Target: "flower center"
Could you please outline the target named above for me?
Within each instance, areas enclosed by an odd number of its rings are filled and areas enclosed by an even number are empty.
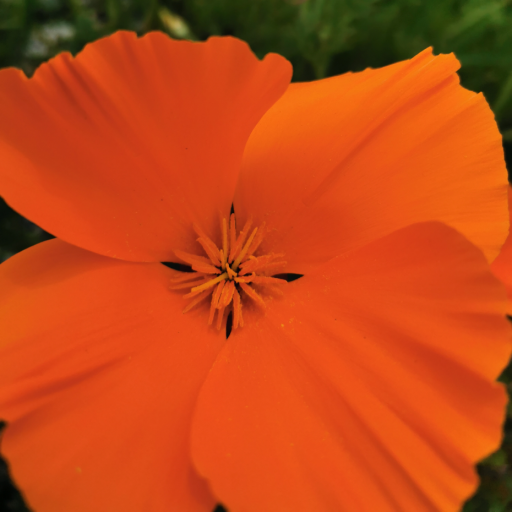
[[[211,296],[211,303],[208,324],[212,325],[217,314],[216,327],[220,330],[224,319],[231,312],[233,329],[243,326],[242,299],[247,297],[260,307],[265,308],[265,301],[261,293],[262,288],[276,290],[276,285],[286,284],[286,280],[271,276],[287,265],[282,259],[284,254],[275,254],[255,255],[265,235],[265,225],[251,229],[252,219],[248,220],[237,236],[235,214],[232,213],[228,222],[225,217],[222,221],[222,248],[218,247],[196,224],[192,227],[199,237],[197,241],[201,246],[206,256],[190,254],[179,250],[174,251],[179,259],[190,265],[192,272],[182,272],[176,271],[171,280],[170,288],[174,290],[185,289],[191,290],[183,298],[191,300],[183,310],[184,314]]]

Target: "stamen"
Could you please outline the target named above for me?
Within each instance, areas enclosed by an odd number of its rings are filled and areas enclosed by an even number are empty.
[[[265,221],[258,230],[258,232],[251,245],[246,255],[247,258],[250,258],[258,248],[259,246],[262,242],[266,233],[266,226]]]
[[[221,266],[221,261],[219,251],[216,246],[211,247],[210,243],[213,244],[213,242],[206,240],[202,238],[196,239],[201,245],[210,259],[214,266]]]
[[[239,327],[243,327],[242,307],[240,295],[236,289],[234,289],[233,300],[233,330]]]
[[[219,269],[210,265],[198,264],[194,264],[191,268],[197,272],[207,274],[220,274],[222,271]]]
[[[179,250],[175,250],[174,252],[177,257],[182,260],[191,265],[195,263],[201,263],[209,265],[211,264],[211,261],[205,257],[192,254]]]
[[[285,267],[287,262],[281,261],[282,254],[270,254],[259,256],[253,256],[262,243],[266,229],[264,224],[251,230],[252,218],[249,218],[237,238],[235,214],[231,214],[229,220],[223,217],[221,225],[222,246],[221,250],[196,224],[193,229],[200,236],[197,240],[208,258],[178,250],[174,252],[178,258],[190,265],[193,271],[183,275],[176,270],[171,276],[169,288],[175,290],[190,290],[183,298],[192,299],[185,308],[185,313],[207,298],[211,296],[208,321],[208,325],[214,325],[220,331],[227,314],[233,320],[227,333],[244,325],[242,310],[242,295],[241,291],[260,306],[265,308],[265,299],[258,293],[259,287],[265,287],[273,292],[280,293],[282,285],[286,284],[286,280],[271,276],[274,269]]]
[[[180,283],[174,284],[171,281],[171,286],[170,284],[169,289],[173,290],[186,289],[191,289],[191,287],[197,286],[202,284],[206,282],[205,278],[203,277],[202,279],[193,281],[191,282]]]
[[[224,287],[221,295],[218,302],[217,309],[219,309],[223,307],[227,307],[230,303],[232,299],[234,290],[235,289],[235,285],[233,281],[229,281]]]
[[[222,272],[216,267],[212,265],[210,260],[201,256],[193,255],[176,249],[175,254],[177,257],[190,264],[193,270],[204,273],[211,274],[218,274]]]
[[[229,248],[227,222],[225,218],[223,218],[222,223],[222,239],[223,247],[221,251],[221,256],[222,268],[225,269],[226,267],[227,260]]]
[[[254,238],[259,228],[255,228],[252,233],[241,252],[240,253],[233,264],[233,269],[236,271],[240,263],[244,258],[249,249]]]
[[[249,230],[252,224],[252,216],[247,221],[243,229],[240,233],[235,245],[231,247],[229,259],[230,264],[238,255],[244,243],[247,236]]]
[[[183,309],[183,313],[185,313],[189,311],[198,304],[208,297],[210,292],[207,290],[198,296],[192,301]]]
[[[210,325],[212,324],[219,300],[222,291],[226,283],[225,279],[219,283],[216,288],[212,295],[212,299],[211,303],[210,312],[208,323]]]
[[[191,288],[193,292],[207,289],[212,287],[217,283],[223,280],[227,279],[228,276],[227,273],[224,273],[219,276],[218,277],[207,282],[202,285]]]
[[[176,272],[176,274],[172,276],[171,277],[170,279],[171,283],[181,283],[187,281],[192,281],[198,279],[198,277],[197,273],[191,272]]]
[[[224,271],[226,269],[227,259],[225,255],[225,253],[223,249],[221,249],[220,252],[221,266]]]
[[[216,245],[206,234],[200,227],[198,224],[194,223],[193,226],[194,231],[195,231],[198,236],[206,241],[212,246],[216,249],[218,250]]]
[[[224,316],[225,307],[223,307],[218,310],[218,314],[216,326],[217,330],[220,330],[222,325],[223,316]]]
[[[199,236],[201,240],[198,240],[205,249],[205,251],[212,260],[213,265],[220,265],[220,254],[219,250],[216,245],[204,232],[197,224],[193,224],[193,229]],[[208,250],[205,248],[208,247]]]
[[[214,318],[216,310],[216,308],[212,306],[214,305],[212,304],[210,307],[209,319],[208,320],[208,325],[212,325]],[[213,298],[212,301],[213,302]]]
[[[269,284],[274,285],[282,285],[288,283],[283,279],[266,276],[257,275],[253,273],[252,275],[248,276],[239,277],[235,278],[235,281],[241,283]]]
[[[186,299],[195,297],[200,294],[204,292],[204,290],[195,290],[197,291],[192,291],[187,294],[186,294],[182,297]]]
[[[236,227],[235,216],[233,212],[230,217],[230,250],[229,254],[228,261],[232,261],[231,255],[231,251],[233,251],[236,243]],[[228,254],[227,251],[226,254]]]
[[[257,257],[252,257],[241,264],[239,273],[242,275],[259,269],[259,268],[264,266],[270,262],[275,258],[273,254],[266,255]]]
[[[285,255],[279,254],[271,254],[258,257],[252,257],[241,264],[240,268],[239,275],[245,275],[252,272],[259,271],[266,269],[272,264],[273,260],[283,257]],[[286,262],[278,262],[280,266],[286,265]]]
[[[234,279],[237,275],[237,273],[230,268],[229,263],[227,263],[226,266],[226,270],[228,274],[229,279]]]
[[[242,283],[239,283],[243,291],[258,304],[265,308],[265,303],[263,299],[252,287],[245,283],[241,282]]]
[[[219,283],[216,289],[212,295],[212,305],[215,309],[219,309],[217,308],[223,289],[228,281],[224,280]]]

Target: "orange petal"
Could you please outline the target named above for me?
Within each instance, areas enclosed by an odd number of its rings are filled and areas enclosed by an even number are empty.
[[[250,133],[262,115],[286,89],[291,75],[291,65],[283,58],[272,53],[260,62],[244,42],[231,37],[211,38],[205,43],[176,41],[157,31],[138,39],[134,33],[119,32],[87,46],[76,58],[63,53],[40,67],[30,80],[21,71],[11,68],[0,72],[0,193],[13,208],[51,233],[78,246],[109,256],[136,261],[174,261],[172,249],[194,250],[197,245],[190,226],[195,221],[211,236],[219,232],[218,213],[227,215],[231,206],[244,146]]]
[[[233,331],[201,391],[192,427],[192,456],[200,473],[209,479],[213,492],[232,510],[280,512],[284,510],[336,512],[341,510],[364,512],[456,512],[478,484],[473,463],[495,449],[500,442],[506,397],[503,386],[493,382],[511,353],[510,327],[504,317],[505,296],[502,287],[492,275],[482,254],[454,230],[435,222],[407,227],[351,253],[335,259],[289,285],[283,299],[269,304],[265,318],[247,320],[244,328]]]
[[[197,475],[191,464],[188,445],[191,414],[199,389],[225,337],[208,328],[204,319],[198,322],[194,311],[182,315],[182,296],[166,291],[171,270],[159,264],[134,264],[111,259],[81,250],[58,240],[51,240],[13,257],[0,266],[0,322],[2,329],[0,352],[0,417],[9,422],[2,438],[2,450],[11,465],[14,478],[26,497],[31,508],[39,512],[89,512],[99,510],[131,512],[185,510],[195,512],[212,512],[215,501],[203,480]]]
[[[256,225],[266,220],[270,229],[264,240],[263,253],[272,251],[285,253],[289,272],[304,273],[316,265],[415,222],[438,220],[456,228],[485,252],[489,262],[496,256],[508,232],[506,197],[507,178],[500,135],[491,111],[484,98],[461,87],[456,72],[460,65],[453,55],[432,56],[431,51],[426,50],[413,59],[380,69],[345,75],[304,84],[292,84],[282,98],[268,111],[252,133],[245,150],[242,170],[235,200],[235,210],[242,221],[252,214]]]
[[[512,316],[512,236],[510,233],[497,258],[492,263],[491,267],[495,275],[502,281],[506,288],[509,301],[507,313]],[[509,209],[511,224],[512,226],[512,187],[508,186]]]

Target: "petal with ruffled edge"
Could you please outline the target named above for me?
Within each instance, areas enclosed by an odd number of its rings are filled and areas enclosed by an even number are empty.
[[[156,263],[130,263],[103,257],[74,247],[58,240],[51,240],[17,255],[0,266],[0,322],[2,326],[0,353],[0,417],[9,423],[2,436],[2,450],[11,465],[13,475],[32,508],[38,512],[122,512],[162,511],[212,512],[215,502],[205,482],[196,473],[191,463],[189,441],[191,417],[198,390],[226,337],[208,328],[203,318],[196,319],[193,312],[182,316],[183,298],[167,290],[170,269]]]
[[[266,241],[274,251],[285,253],[291,272],[305,273],[316,265],[415,222],[438,220],[454,227],[484,251],[490,261],[496,256],[508,233],[506,195],[507,177],[500,135],[492,113],[484,98],[461,87],[456,72],[460,65],[453,55],[432,56],[431,50],[426,50],[413,59],[380,69],[344,75],[310,83],[292,84],[284,95],[265,115],[252,133],[247,145],[234,207],[241,220],[252,214],[259,222],[266,220],[270,228]]]
[[[282,57],[271,53],[260,62],[244,42],[231,37],[210,39],[204,43],[172,40],[162,33],[155,32],[138,39],[134,33],[120,32],[88,45],[75,59],[64,53],[42,65],[30,80],[21,71],[11,68],[0,72],[0,193],[14,209],[57,237],[93,252],[132,261],[175,261],[173,249],[190,250],[195,244],[191,224],[195,221],[212,234],[218,230],[218,214],[229,214],[245,144],[251,131],[264,113],[284,92],[291,77],[291,65]]]
[[[454,230],[436,222],[407,227],[326,264],[301,279],[289,284],[283,298],[268,305],[266,316],[254,314],[244,328],[233,332],[201,391],[192,427],[192,456],[200,473],[209,479],[212,489],[231,512],[335,511],[386,512],[456,512],[478,483],[472,464],[499,446],[506,396],[502,386],[493,382],[511,354],[510,329],[505,317],[505,291],[491,273],[482,254]]]

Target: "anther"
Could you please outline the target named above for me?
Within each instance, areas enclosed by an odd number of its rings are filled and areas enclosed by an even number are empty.
[[[203,284],[192,288],[192,292],[194,292],[204,290],[209,288],[213,286],[217,283],[228,278],[228,274],[226,273],[221,274],[221,275],[214,279],[210,280]]]
[[[254,255],[262,243],[265,232],[265,225],[251,229],[252,218],[248,219],[237,237],[235,216],[233,212],[229,219],[223,218],[221,224],[221,249],[214,243],[198,225],[194,224],[193,229],[199,237],[197,240],[207,257],[176,250],[175,255],[190,266],[192,271],[183,276],[176,270],[171,278],[170,289],[177,290],[191,290],[183,297],[191,300],[184,309],[184,314],[211,296],[208,323],[220,330],[226,317],[232,318],[232,330],[244,326],[243,311],[243,297],[247,296],[260,307],[265,307],[265,298],[258,292],[259,288],[265,288],[273,292],[279,286],[287,282],[272,276],[274,269],[286,267],[286,262],[282,261],[283,254]]]
[[[237,270],[238,266],[244,257],[245,257],[258,230],[258,228],[255,228],[252,233],[248,240],[245,244],[242,250],[234,262],[232,266],[235,271]]]
[[[226,267],[227,260],[228,256],[228,249],[229,245],[228,238],[228,233],[227,222],[225,218],[223,218],[222,223],[222,242],[223,248],[222,246],[221,254],[222,268],[225,269]],[[233,216],[234,218],[234,213]]]

